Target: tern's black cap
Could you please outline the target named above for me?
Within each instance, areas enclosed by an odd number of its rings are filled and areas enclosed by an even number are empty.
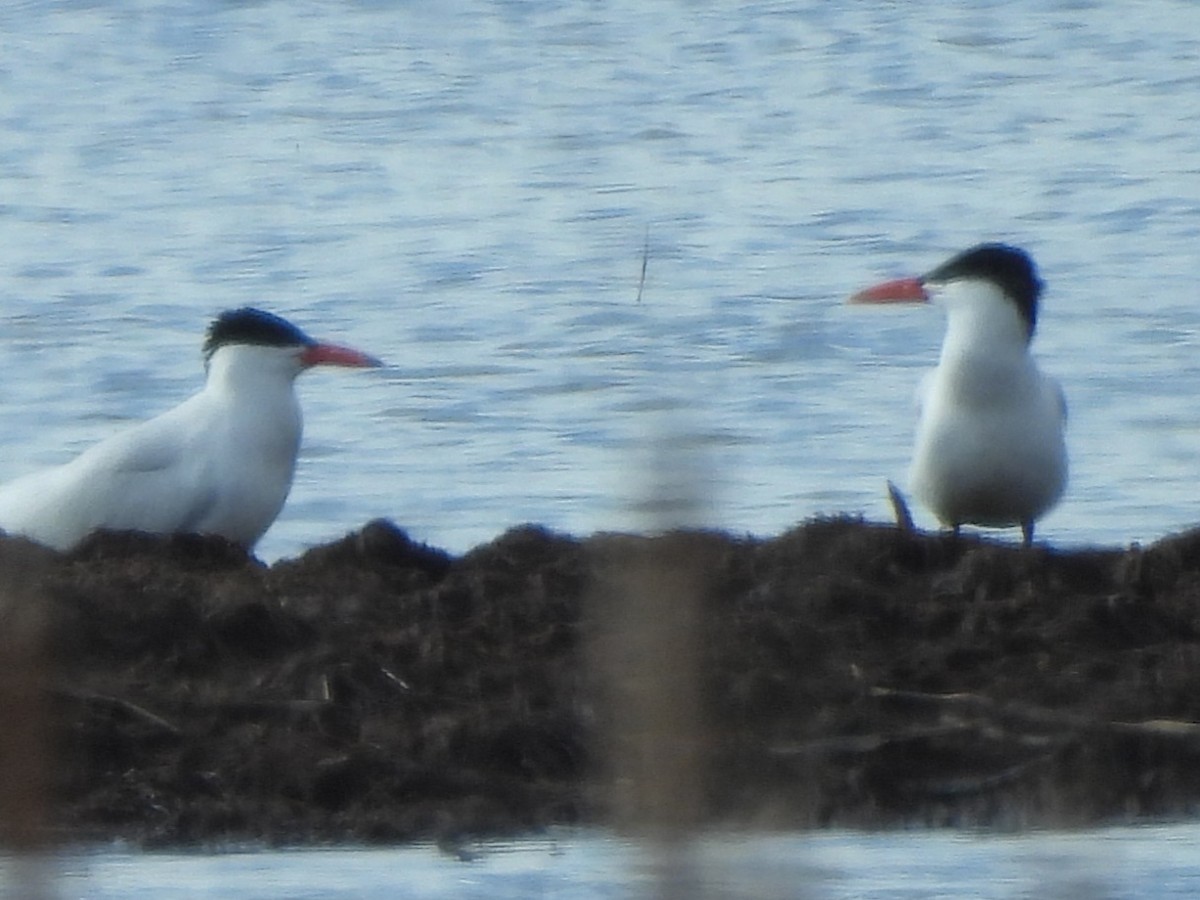
[[[203,350],[205,360],[209,359],[220,347],[237,344],[273,347],[293,347],[310,346],[316,343],[313,339],[295,325],[274,314],[250,307],[222,312],[209,326]]]
[[[982,243],[962,252],[923,276],[923,282],[942,283],[966,279],[987,280],[995,284],[1012,300],[1027,323],[1029,334],[1033,334],[1036,324],[1038,303],[1043,287],[1032,258],[1023,249],[1000,243]]]

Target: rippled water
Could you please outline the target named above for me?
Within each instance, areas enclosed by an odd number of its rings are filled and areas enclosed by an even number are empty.
[[[602,835],[564,833],[560,838],[482,845],[470,861],[455,860],[427,847],[392,850],[341,849],[282,853],[128,855],[109,852],[66,857],[52,867],[63,895],[102,900],[157,900],[172,898],[260,900],[390,900],[396,898],[431,900],[586,900],[677,896],[729,900],[863,900],[868,897],[895,900],[981,900],[1027,898],[1042,900],[1159,900],[1195,897],[1200,890],[1200,869],[1194,850],[1198,836],[1196,826],[1165,826],[1016,836],[940,833],[872,834],[839,832],[812,836],[728,836],[704,840],[675,861],[674,893],[662,893],[662,869],[645,850]]]
[[[686,3],[461,2],[448,4],[44,1],[0,8],[0,301],[0,476],[62,461],[116,426],[168,408],[200,384],[200,334],[217,310],[253,302],[291,316],[313,333],[358,344],[393,364],[385,373],[314,372],[302,380],[308,435],[292,500],[259,551],[273,559],[383,515],[456,552],[528,519],[575,533],[646,525],[634,506],[647,488],[647,447],[657,440],[698,464],[707,522],[767,535],[818,513],[888,515],[882,484],[906,470],[918,370],[934,363],[943,323],[933,310],[847,310],[843,296],[877,277],[928,268],[951,252],[985,237],[1020,242],[1037,256],[1049,285],[1037,348],[1071,398],[1072,487],[1041,533],[1055,543],[1143,541],[1200,520],[1197,339],[1196,254],[1200,208],[1200,6],[1159,0],[1125,8],[1081,0],[911,4],[756,3],[722,10]],[[636,300],[644,247],[649,256],[642,300]]]

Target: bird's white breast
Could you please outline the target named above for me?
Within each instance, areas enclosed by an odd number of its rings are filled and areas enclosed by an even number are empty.
[[[1025,325],[1001,296],[977,293],[950,297],[948,327],[939,364],[921,386],[920,415],[910,481],[913,492],[946,524],[969,523],[992,526],[1006,526],[1034,520],[1055,504],[1064,491],[1067,475],[1067,457],[1064,438],[1065,408],[1062,391],[1054,380],[1041,373],[1028,350]]]

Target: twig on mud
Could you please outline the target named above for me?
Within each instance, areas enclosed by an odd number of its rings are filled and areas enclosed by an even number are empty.
[[[909,780],[900,785],[906,792],[948,797],[978,794],[986,791],[1005,786],[1022,778],[1033,769],[1053,762],[1060,747],[1013,765],[999,771],[984,775],[933,779]]]
[[[1200,723],[1183,720],[1155,719],[1138,722],[1123,722],[1115,721],[1110,724],[1117,731],[1168,737],[1195,737],[1200,738]]]
[[[971,708],[978,712],[1000,717],[1009,717],[1044,726],[1051,726],[1087,732],[1118,733],[1188,739],[1200,739],[1200,723],[1183,720],[1153,719],[1136,722],[1097,719],[1076,714],[1055,711],[1022,703],[996,701],[985,696],[968,692],[936,693],[896,689],[876,686],[869,689],[873,697]]]
[[[216,711],[230,715],[241,715],[245,716],[307,713],[318,712],[335,704],[332,699],[311,699],[247,700],[235,700],[213,699],[203,700],[189,699],[178,704],[191,710]]]
[[[116,697],[60,687],[52,690],[52,694],[88,704],[108,706],[119,710],[174,736],[182,735],[181,729],[166,719],[130,701]]]
[[[254,716],[289,715],[319,712],[335,704],[331,698],[301,699],[266,699],[260,700],[246,699],[228,700],[220,698],[210,698],[202,699],[191,697],[187,698],[160,698],[160,704],[170,705],[176,712],[192,713],[201,712],[218,712],[228,715]],[[118,697],[60,687],[52,690],[55,695],[87,704],[108,706],[123,711],[172,735],[182,735],[184,730],[167,719],[130,701]]]
[[[1200,741],[1200,723],[1181,720],[1155,719],[1133,722],[1097,719],[1014,702],[1000,702],[972,692],[935,693],[874,686],[868,692],[875,698],[936,706],[943,710],[943,716],[954,710],[952,720],[945,720],[936,725],[907,727],[885,732],[837,735],[770,747],[768,752],[780,757],[829,754],[871,754],[893,745],[973,734],[984,739],[1049,749],[1044,752],[1002,770],[985,775],[912,782],[906,790],[946,795],[976,793],[1017,779],[1033,768],[1052,760],[1056,754],[1086,734],[1117,734]]]
[[[769,747],[768,752],[775,756],[792,756],[830,754],[869,754],[890,745],[972,734],[995,740],[1005,740],[1025,746],[1043,747],[1062,744],[1062,738],[1047,735],[1015,734],[1003,729],[990,728],[987,724],[974,721],[957,721],[931,726],[918,726],[885,732],[839,735],[786,744],[776,744]]]
[[[776,744],[769,747],[768,752],[775,756],[791,756],[833,753],[871,753],[889,744],[948,736],[970,730],[972,726],[958,723],[924,727],[916,727],[885,733],[874,732],[870,733],[839,735],[786,744]]]

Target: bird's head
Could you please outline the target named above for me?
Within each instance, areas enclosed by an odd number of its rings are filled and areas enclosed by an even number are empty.
[[[383,365],[378,359],[351,348],[315,340],[299,328],[281,317],[259,309],[244,307],[222,313],[210,324],[203,349],[206,367],[210,367],[217,356],[229,352],[261,360],[262,365],[290,369],[293,376],[308,368],[319,365],[329,365],[349,367],[375,367]]]
[[[1043,286],[1031,257],[1022,249],[999,243],[982,243],[962,252],[921,276],[895,279],[877,284],[856,293],[849,300],[853,303],[940,302],[952,317],[961,310],[968,318],[997,317],[1012,318],[1010,311],[1015,311],[1028,342],[1035,331],[1040,296]]]

